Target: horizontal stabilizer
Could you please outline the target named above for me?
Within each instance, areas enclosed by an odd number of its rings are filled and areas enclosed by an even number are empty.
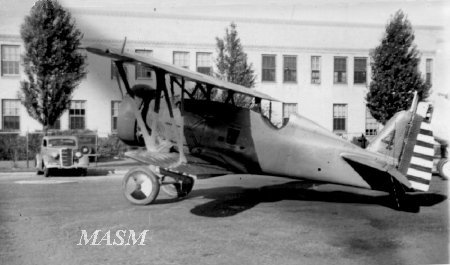
[[[411,188],[411,184],[405,176],[400,172],[399,172],[395,166],[382,160],[378,160],[372,156],[368,156],[360,154],[346,153],[342,153],[341,155],[355,170],[372,188],[376,190],[380,190],[389,191],[391,186],[392,182],[391,178],[393,177],[407,188]]]

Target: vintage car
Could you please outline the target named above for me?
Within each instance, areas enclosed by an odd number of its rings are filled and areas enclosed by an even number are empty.
[[[44,136],[41,143],[40,151],[36,156],[36,168],[38,174],[42,174],[46,177],[50,176],[56,169],[70,169],[78,171],[83,176],[87,174],[87,168],[89,164],[89,156],[88,158],[89,148],[84,146],[80,148],[78,138],[75,136]]]

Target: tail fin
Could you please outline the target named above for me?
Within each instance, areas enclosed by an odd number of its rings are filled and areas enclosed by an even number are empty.
[[[412,188],[422,191],[428,191],[431,181],[434,151],[434,140],[431,127],[427,118],[427,114],[429,110],[430,104],[425,102],[418,102],[416,94],[411,107],[408,111],[402,111],[398,113],[391,118],[377,137],[371,143],[367,148],[372,151],[380,153],[392,158],[392,162],[397,165],[398,171],[405,175],[411,184]]]

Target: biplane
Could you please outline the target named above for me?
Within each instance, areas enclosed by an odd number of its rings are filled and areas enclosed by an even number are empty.
[[[85,48],[91,53],[112,59],[117,67],[118,85],[124,96],[119,109],[118,126],[118,137],[128,145],[143,147],[125,153],[129,157],[141,162],[145,165],[131,169],[123,178],[123,191],[126,198],[133,204],[149,204],[155,201],[161,189],[173,198],[183,198],[190,193],[197,178],[208,176],[216,176],[238,173],[266,175],[344,185],[388,192],[395,207],[401,208],[405,203],[405,194],[411,192],[423,192],[429,190],[433,160],[433,134],[429,123],[430,105],[425,102],[418,102],[416,95],[412,101],[411,108],[397,113],[384,127],[377,137],[364,149],[345,140],[307,118],[294,113],[280,126],[275,126],[262,111],[261,101],[277,102],[281,101],[264,93],[170,64],[155,58],[144,57],[117,49],[100,46],[93,46]],[[156,85],[138,84],[131,86],[123,64],[139,65],[151,69],[155,74]],[[236,100],[244,96],[249,104],[239,105]]]

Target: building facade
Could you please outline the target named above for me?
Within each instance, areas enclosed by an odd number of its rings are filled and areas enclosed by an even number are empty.
[[[370,51],[379,44],[385,30],[385,24],[361,24],[297,21],[278,19],[236,18],[125,12],[114,12],[71,9],[78,27],[84,34],[83,45],[102,44],[120,48],[127,36],[126,50],[157,58],[189,69],[208,74],[214,72],[215,37],[222,37],[231,20],[236,23],[240,39],[257,76],[255,88],[287,103],[275,107],[283,117],[296,112],[349,139],[362,134],[375,135],[379,126],[366,109],[364,100],[371,77],[370,62]],[[117,115],[121,96],[115,75],[115,70],[110,60],[87,53],[88,73],[86,78],[75,91],[69,110],[64,113],[56,125],[55,129],[88,129],[97,131],[100,136],[105,136],[114,132],[117,127]],[[0,93],[0,132],[22,132],[41,130],[42,126],[30,117],[18,98],[20,81],[24,79],[22,63],[23,45],[18,34],[4,34],[0,33],[1,59]],[[427,82],[433,83],[440,78],[433,69],[441,64],[439,54],[443,29],[437,26],[414,25],[417,47],[421,53],[420,71]],[[155,82],[153,73],[142,67],[127,64],[127,73],[131,84]]]

